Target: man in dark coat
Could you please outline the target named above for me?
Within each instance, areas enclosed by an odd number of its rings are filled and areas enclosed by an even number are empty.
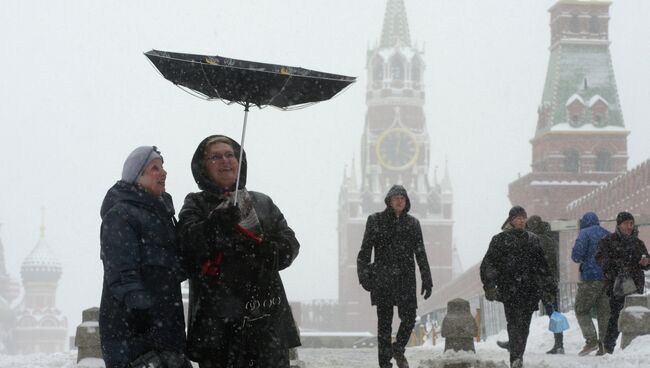
[[[142,146],[133,151],[125,162],[122,177],[107,193],[101,208],[101,257],[104,268],[103,286],[99,322],[99,327],[103,357],[107,368],[123,368],[140,365],[135,364],[136,359],[142,365],[165,360],[168,368],[186,367],[190,364],[183,355],[185,347],[185,328],[180,284],[185,277],[176,240],[174,211],[171,196],[165,192],[166,171],[162,168],[162,158],[154,146]]]
[[[636,287],[636,293],[643,294],[645,281],[643,270],[650,270],[650,256],[643,241],[638,238],[638,234],[635,228],[634,218],[629,212],[620,212],[616,219],[617,224],[616,231],[600,240],[595,258],[597,263],[602,267],[605,279],[605,288],[610,304],[610,316],[604,343],[605,351],[609,354],[613,353],[619,333],[618,326],[618,320],[625,301],[625,295],[618,295],[614,291],[615,281],[620,274],[625,274],[632,278]]]
[[[267,195],[246,190],[247,166],[245,152],[242,159],[237,204],[233,201],[241,146],[226,136],[214,135],[206,138],[198,146],[191,161],[192,174],[202,192],[188,194],[179,216],[179,233],[190,279],[188,342],[188,355],[203,368],[219,368],[260,367],[289,368],[289,349],[300,345],[299,336],[283,286],[279,271],[290,266],[298,254],[299,243],[280,210]]]
[[[572,250],[572,261],[579,263],[580,279],[575,299],[575,310],[577,320],[586,343],[578,354],[582,356],[588,355],[593,351],[598,350],[597,355],[605,355],[604,344],[610,312],[609,300],[604,286],[602,269],[595,259],[599,241],[610,233],[600,225],[598,217],[595,212],[586,212],[580,221],[580,230]],[[592,310],[596,311],[598,323],[598,333],[592,320]]]
[[[499,301],[503,303],[506,317],[509,340],[510,362],[512,368],[521,368],[533,312],[538,309],[540,297],[545,304],[553,304],[557,291],[557,284],[550,271],[542,248],[536,235],[526,230],[527,213],[521,206],[515,206],[510,211],[507,219],[502,227],[503,231],[492,238],[487,252],[480,266],[480,274],[484,289],[486,299],[492,301]]]
[[[357,259],[357,270],[361,285],[371,293],[371,304],[377,306],[378,322],[378,354],[380,367],[391,367],[391,358],[395,359],[400,368],[409,367],[404,354],[405,348],[415,323],[417,305],[415,263],[417,261],[422,281],[422,293],[425,299],[430,297],[433,285],[419,221],[408,213],[411,205],[406,191],[401,185],[394,185],[389,191],[385,199],[386,207],[384,211],[372,214],[368,218],[362,244]],[[393,307],[397,305],[400,324],[395,343],[391,346]],[[374,263],[370,262],[374,247]]]

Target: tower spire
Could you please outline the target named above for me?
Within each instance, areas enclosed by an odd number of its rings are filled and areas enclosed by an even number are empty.
[[[40,230],[40,238],[44,238],[45,232],[45,207],[41,207],[42,216]]]
[[[381,39],[380,47],[384,48],[398,46],[411,46],[411,42],[409,29],[405,6],[403,0],[388,0],[386,7]]]

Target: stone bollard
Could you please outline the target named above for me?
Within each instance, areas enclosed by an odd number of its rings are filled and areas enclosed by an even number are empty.
[[[624,308],[619,316],[618,325],[619,330],[622,334],[621,341],[621,348],[624,349],[629,345],[634,338],[638,336],[650,334],[650,313],[648,296],[634,294],[626,297]]]
[[[80,367],[105,367],[103,360],[100,342],[98,319],[99,317],[99,308],[94,307],[84,310],[82,313],[82,323],[77,327],[75,339],[75,345],[78,349],[77,366]]]
[[[445,339],[445,351],[452,349],[455,351],[471,351],[475,352],[474,339],[477,329],[476,321],[470,311],[470,307],[469,302],[463,299],[458,298],[448,302],[447,309],[447,313],[442,323],[441,334]]]

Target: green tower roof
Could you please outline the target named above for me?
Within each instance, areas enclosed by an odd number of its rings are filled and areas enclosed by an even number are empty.
[[[611,59],[608,43],[591,43],[569,42],[563,41],[554,47],[551,52],[541,107],[546,113],[546,123],[538,127],[538,133],[551,129],[555,126],[565,124],[574,128],[590,125],[595,129],[607,127],[616,127],[623,128],[624,124]],[[583,104],[586,112],[599,100],[604,100],[607,106],[607,115],[602,122],[595,122],[589,113],[584,113],[578,121],[574,121],[570,115],[568,107],[575,99]]]

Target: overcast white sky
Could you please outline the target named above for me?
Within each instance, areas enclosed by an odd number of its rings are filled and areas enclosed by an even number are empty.
[[[190,158],[198,142],[208,134],[221,133],[239,139],[243,112],[240,107],[199,100],[177,89],[155,72],[142,53],[151,49],[210,54],[298,66],[359,77],[358,83],[338,98],[300,111],[251,110],[246,147],[249,160],[248,189],[268,193],[283,211],[302,244],[300,257],[283,276],[290,300],[332,299],[337,297],[337,198],[344,168],[358,156],[365,111],[366,49],[379,39],[385,6],[384,0],[185,1],[63,1],[3,0],[0,6],[0,81],[0,207],[1,237],[10,274],[19,279],[20,264],[38,240],[42,206],[46,207],[46,239],[64,263],[58,305],[69,318],[71,332],[80,321],[81,310],[99,303],[102,273],[98,241],[100,204],[107,189],[119,178],[124,159],[135,146],[155,144],[162,150],[169,175],[167,187],[179,211],[186,193],[197,190],[190,172]],[[528,140],[533,136],[548,61],[549,21],[547,10],[554,0],[405,0],[412,39],[425,47],[427,100],[425,110],[432,141],[432,161],[442,167],[447,155],[455,194],[455,240],[465,268],[479,261],[509,209],[506,184],[529,171],[531,151]],[[650,157],[648,104],[650,100],[650,0],[615,0],[611,10],[610,34],[613,60],[626,125],[632,132],[629,138],[630,168]]]

